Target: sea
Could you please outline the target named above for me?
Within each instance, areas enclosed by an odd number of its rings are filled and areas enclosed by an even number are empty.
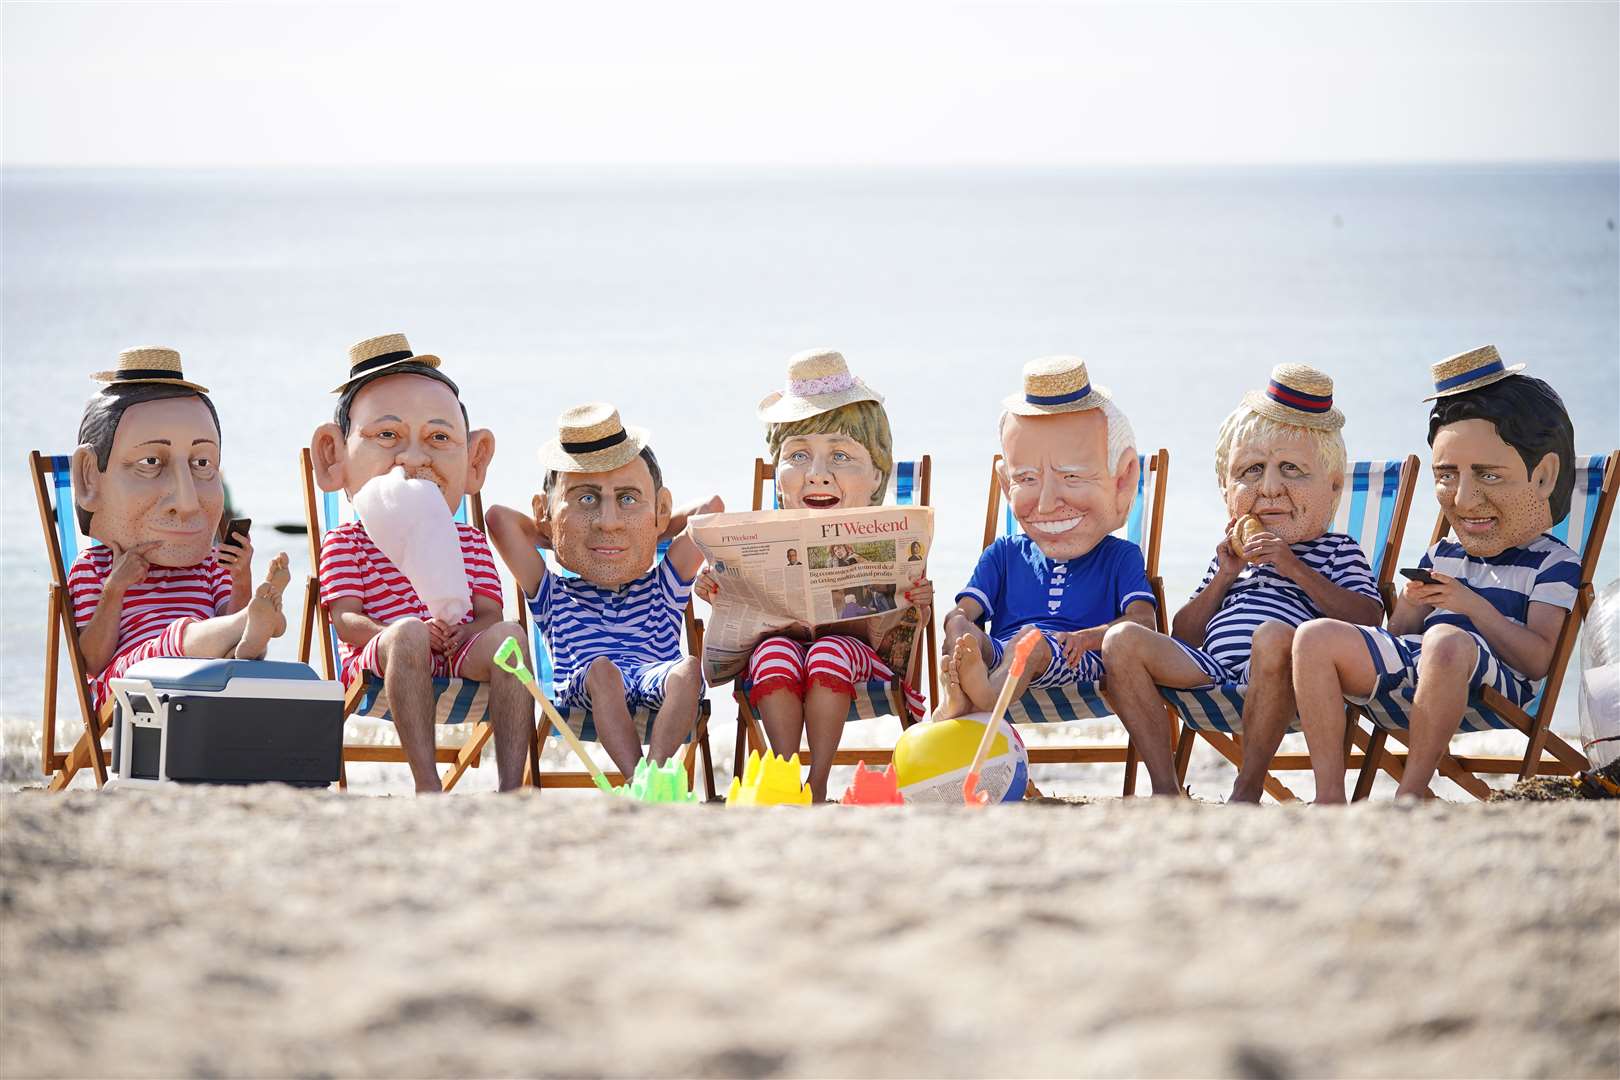
[[[1171,454],[1162,571],[1172,608],[1195,589],[1226,522],[1212,463],[1221,419],[1280,362],[1306,362],[1331,373],[1352,459],[1424,455],[1429,363],[1487,342],[1561,391],[1584,453],[1620,446],[1620,164],[1608,164],[1027,170],[611,168],[160,171],[6,170],[2,177],[3,336],[0,340],[0,774],[11,784],[37,782],[48,570],[26,464],[28,451],[70,452],[92,372],[113,366],[121,348],[154,343],[180,349],[188,376],[209,386],[223,422],[222,464],[239,514],[252,517],[259,562],[284,549],[294,564],[287,611],[296,628],[309,561],[306,539],[274,529],[303,521],[296,455],[331,412],[350,342],[398,330],[460,383],[472,420],[497,436],[485,499],[526,507],[542,476],[534,453],[566,406],[603,398],[649,429],[677,502],[719,493],[730,508],[748,508],[752,459],[765,450],[755,403],[782,382],[787,357],[807,347],[832,346],[886,399],[899,457],[933,456],[937,533],[928,568],[943,602],[965,582],[980,545],[1000,398],[1019,390],[1022,363],[1052,353],[1078,354],[1131,418],[1141,447]],[[1414,503],[1402,564],[1423,550],[1437,510],[1425,475]],[[1559,702],[1554,729],[1578,729],[1573,682]],[[715,694],[716,742],[728,747],[733,705]],[[1616,577],[1616,533],[1611,531],[1597,583]],[[293,632],[272,647],[272,659],[295,655]]]

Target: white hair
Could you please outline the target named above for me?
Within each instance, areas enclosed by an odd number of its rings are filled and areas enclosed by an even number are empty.
[[[1110,398],[1101,398],[1100,408],[1105,421],[1107,468],[1109,476],[1119,476],[1119,462],[1128,454],[1135,458],[1137,446],[1133,429],[1128,419],[1116,404]],[[998,422],[998,433],[1004,433],[1006,421],[1014,414],[1003,411]]]
[[[1264,439],[1304,433],[1316,448],[1319,467],[1328,474],[1343,477],[1347,466],[1347,453],[1341,432],[1336,429],[1311,428],[1287,424],[1254,411],[1246,405],[1240,405],[1223,422],[1218,434],[1215,455],[1218,485],[1224,489],[1229,480],[1228,468],[1232,447],[1255,437]]]

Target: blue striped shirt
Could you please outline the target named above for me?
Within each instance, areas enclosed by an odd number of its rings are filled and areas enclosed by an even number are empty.
[[[1022,534],[997,539],[983,552],[967,586],[954,599],[970,597],[978,602],[996,640],[1009,641],[1028,625],[1052,632],[1078,631],[1106,624],[1120,616],[1130,604],[1140,599],[1156,606],[1156,598],[1146,577],[1141,548],[1119,537],[1105,536],[1089,553],[1068,561],[1054,561],[1045,556],[1029,536]]]
[[[1323,615],[1302,587],[1268,565],[1251,564],[1245,567],[1224,595],[1221,606],[1207,625],[1202,648],[1229,671],[1243,670],[1251,653],[1254,631],[1265,621],[1278,621],[1294,627]],[[1330,532],[1315,539],[1291,545],[1291,551],[1308,567],[1338,587],[1382,602],[1367,559],[1356,540],[1346,534]],[[1218,559],[1213,558],[1196,595],[1209,585],[1218,570]]]
[[[1526,546],[1507,549],[1491,557],[1470,556],[1454,538],[1443,538],[1421,558],[1419,565],[1459,579],[1488,600],[1504,617],[1525,625],[1531,602],[1545,603],[1564,610],[1572,609],[1581,583],[1580,557],[1568,546],[1549,534],[1543,534]],[[1455,625],[1474,633],[1480,633],[1469,618],[1456,612],[1436,608],[1425,617],[1425,628],[1439,624]]]
[[[619,589],[604,588],[577,577],[565,577],[550,571],[544,576],[535,596],[525,600],[542,634],[553,663],[553,686],[560,693],[576,671],[598,657],[606,657],[624,670],[680,658],[683,615],[691,592],[692,581],[682,580],[666,556],[644,575]]]

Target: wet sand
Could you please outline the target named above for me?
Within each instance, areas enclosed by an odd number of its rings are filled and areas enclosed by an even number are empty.
[[[587,793],[380,798],[271,788],[3,795],[0,1069],[6,1076],[652,1075],[745,1076],[1303,1075],[1616,1076],[1620,1062],[1620,803],[1242,808],[1142,800],[1034,804],[974,813],[912,809],[740,810],[627,806]]]

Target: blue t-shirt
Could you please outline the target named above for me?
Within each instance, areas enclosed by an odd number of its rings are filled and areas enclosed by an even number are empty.
[[[553,688],[561,693],[576,670],[601,656],[626,669],[680,658],[683,615],[690,596],[692,581],[682,580],[666,556],[645,574],[619,589],[604,588],[579,578],[548,571],[534,596],[525,599],[553,659]]]
[[[1581,566],[1579,558],[1571,548],[1551,535],[1543,534],[1524,547],[1509,548],[1492,557],[1472,557],[1454,538],[1443,538],[1421,558],[1419,565],[1456,578],[1487,599],[1496,610],[1510,620],[1526,625],[1531,602],[1542,602],[1564,610],[1573,609],[1580,584]],[[1425,617],[1425,628],[1439,624],[1455,625],[1474,633],[1479,633],[1469,618],[1453,611],[1435,608]]]
[[[997,539],[982,554],[966,587],[954,599],[973,598],[982,607],[993,637],[1006,643],[1027,625],[1051,632],[1078,631],[1108,623],[1122,615],[1128,605],[1140,599],[1157,604],[1147,577],[1141,550],[1134,543],[1109,535],[1087,554],[1072,560],[1055,562],[1044,555],[1029,536],[1022,534]]]

